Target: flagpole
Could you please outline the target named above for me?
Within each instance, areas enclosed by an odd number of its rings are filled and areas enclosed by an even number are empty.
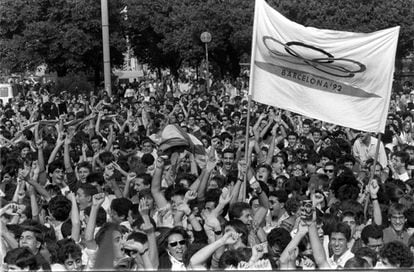
[[[374,159],[373,166],[373,168],[370,174],[369,182],[371,182],[374,177],[375,173],[375,170],[379,154],[379,152],[381,141],[381,133],[378,133],[377,143],[376,148]]]
[[[254,72],[254,66],[256,47],[257,24],[258,18],[258,12],[259,0],[255,0],[254,18],[253,25],[252,42],[251,55],[251,59],[249,79],[248,103],[247,114],[246,126],[245,147],[245,160],[247,171],[250,166],[250,158],[248,158],[249,154],[249,142],[250,122],[251,106],[253,86],[252,84],[253,80]],[[247,176],[247,172],[246,172],[242,186],[241,191],[242,189],[242,196],[243,202],[246,198]]]

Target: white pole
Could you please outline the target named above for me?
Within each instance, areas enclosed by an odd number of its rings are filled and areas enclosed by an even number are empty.
[[[110,59],[109,38],[109,30],[108,9],[108,5],[107,0],[101,0],[101,9],[102,31],[103,53],[104,72],[104,76],[105,90],[110,97],[112,93],[111,90],[111,70]]]

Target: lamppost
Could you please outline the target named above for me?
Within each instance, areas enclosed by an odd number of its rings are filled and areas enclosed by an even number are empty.
[[[209,69],[208,52],[208,43],[212,41],[211,40],[212,38],[210,33],[208,32],[203,32],[200,37],[201,41],[205,44],[206,62],[206,89],[208,93],[209,91]]]

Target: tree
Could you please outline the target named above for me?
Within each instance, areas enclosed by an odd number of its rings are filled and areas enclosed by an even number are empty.
[[[56,71],[60,76],[73,72],[89,72],[93,71],[98,78],[103,66],[102,61],[102,42],[100,1],[91,0],[76,1],[60,0],[38,0],[34,1],[14,0],[1,0],[0,13],[0,58],[5,66],[14,71],[22,71],[33,68],[42,63],[46,63],[50,69]],[[109,1],[111,42],[111,62],[116,65],[122,64],[122,53],[125,47],[120,28],[120,19],[119,11],[122,5],[119,1]]]
[[[239,73],[239,61],[242,56],[251,52],[251,43],[254,1],[236,0],[206,0],[202,1],[184,0],[154,0],[150,1],[126,0],[129,10],[129,31],[137,57],[142,61],[148,63],[154,67],[169,67],[174,74],[183,62],[199,64],[204,56],[203,44],[199,40],[200,34],[204,31],[209,31],[212,35],[212,41],[209,46],[211,60],[219,66],[222,74],[229,73],[234,76]],[[412,43],[414,15],[412,1],[390,0],[334,0],[330,1],[314,0],[305,1],[293,0],[269,0],[268,3],[291,20],[307,26],[347,31],[370,32],[397,25],[401,25],[401,30],[398,48],[398,58],[412,50]]]

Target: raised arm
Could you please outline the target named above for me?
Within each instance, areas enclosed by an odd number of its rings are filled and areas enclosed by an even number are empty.
[[[295,265],[296,258],[292,258],[292,256],[295,250],[299,250],[297,248],[302,239],[304,238],[308,231],[308,227],[304,222],[300,221],[297,234],[293,236],[293,238],[290,242],[286,247],[280,256],[280,268],[283,269],[296,269],[296,263]]]
[[[74,135],[74,131],[69,131],[71,132],[68,132],[64,141],[64,164],[66,173],[73,173],[73,169],[71,163],[69,151],[71,142]]]
[[[158,247],[156,237],[154,226],[151,223],[149,215],[149,211],[150,211],[149,207],[146,203],[146,199],[141,199],[139,203],[139,211],[142,217],[144,222],[141,226],[141,230],[145,232],[147,236],[149,248],[149,257],[150,259],[154,269],[157,269],[159,265],[158,251]]]
[[[192,269],[196,269],[198,268],[203,264],[220,248],[227,245],[235,244],[239,238],[239,234],[235,232],[227,232],[221,238],[214,242],[204,247],[198,251],[191,257],[190,261],[190,265]]]
[[[156,204],[159,209],[161,209],[167,206],[168,206],[168,202],[165,197],[161,190],[161,185],[162,177],[164,166],[164,159],[160,157],[158,157],[156,162],[156,166],[152,180],[151,189],[152,197],[153,195]]]
[[[71,220],[72,226],[71,233],[71,237],[75,242],[79,242],[80,240],[80,230],[81,226],[80,221],[80,216],[79,212],[75,195],[73,192],[69,192],[67,196],[67,197],[71,202]]]
[[[380,205],[378,200],[378,196],[377,196],[379,189],[380,188],[376,179],[372,179],[368,186],[368,188],[369,192],[371,201],[372,201],[373,213],[373,221],[376,225],[381,226],[382,224],[382,215]]]
[[[105,199],[105,193],[98,193],[100,194],[95,194],[92,199],[92,204],[90,213],[89,217],[85,231],[85,237],[86,245],[88,249],[96,249],[97,247],[96,241],[95,241],[94,237],[94,233],[96,225],[96,221],[99,208],[101,206]]]

